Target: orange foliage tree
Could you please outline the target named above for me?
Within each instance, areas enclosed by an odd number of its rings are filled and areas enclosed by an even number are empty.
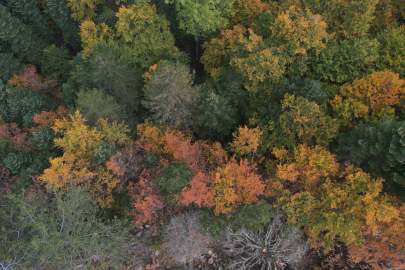
[[[229,55],[229,51],[231,46],[237,42],[243,39],[247,29],[240,25],[236,25],[231,29],[221,30],[219,37],[213,38],[209,41],[204,42],[203,46],[204,52],[200,60],[203,65],[206,72],[212,76],[215,80],[219,80],[221,73],[222,68],[221,65],[224,58]]]
[[[257,197],[264,194],[265,184],[261,181],[261,176],[255,173],[255,167],[250,165],[246,159],[242,160],[238,163],[234,157],[227,164],[222,167],[218,167],[211,180],[211,188],[214,193],[213,198],[214,211],[217,215],[221,213],[228,214],[228,215],[232,212],[239,206],[245,203],[254,203],[259,201]]]
[[[51,94],[54,98],[55,97],[59,98],[61,93],[59,89],[56,89],[57,85],[57,80],[50,78],[43,78],[38,74],[35,65],[25,65],[24,70],[20,75],[14,75],[9,81],[17,88],[21,87],[25,87],[32,91],[33,90],[39,90],[47,94]],[[51,90],[57,90],[56,94]]]
[[[399,75],[391,71],[388,70],[384,71],[375,72],[364,78],[360,79],[356,79],[351,83],[346,84],[341,87],[339,93],[331,103],[336,116],[341,122],[342,126],[351,126],[353,122],[360,119],[367,122],[380,119],[381,117],[386,116],[391,119],[395,119],[395,107],[397,106],[402,107],[405,100],[405,80],[399,79]]]
[[[37,129],[41,129],[46,126],[52,126],[55,124],[56,120],[61,119],[67,116],[67,114],[68,110],[63,106],[58,106],[56,109],[48,112],[44,111],[38,114],[35,114],[33,118],[34,128],[33,126],[32,130]]]
[[[396,207],[399,213],[399,216],[387,222],[377,222],[377,229],[373,232],[372,228],[368,226],[364,226],[363,233],[363,238],[364,240],[362,245],[357,245],[353,244],[349,246],[349,251],[350,257],[356,264],[362,261],[371,265],[372,268],[376,270],[381,270],[390,268],[393,269],[398,269],[405,268],[405,243],[402,238],[405,234],[405,225],[404,221],[405,217],[405,206],[403,202]]]

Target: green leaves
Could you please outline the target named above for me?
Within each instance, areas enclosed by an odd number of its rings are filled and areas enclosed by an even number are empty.
[[[151,73],[151,78],[146,83],[144,88],[145,96],[144,106],[150,110],[151,114],[149,119],[161,125],[166,124],[173,127],[183,127],[188,128],[195,125],[195,118],[194,111],[200,96],[200,86],[193,86],[193,75],[187,65],[176,62],[166,61],[160,61]]]
[[[116,121],[121,121],[127,118],[125,111],[125,107],[121,106],[115,101],[113,97],[109,95],[105,95],[102,90],[94,89],[83,89],[78,93],[76,101],[76,105],[77,109],[81,112],[82,116],[87,120],[87,124],[94,126],[100,116],[102,118],[108,118],[109,122]]]
[[[19,60],[24,62],[38,64],[40,61],[42,51],[45,46],[44,42],[36,36],[31,28],[23,24],[17,17],[13,17],[5,8],[0,8],[0,17],[2,18],[0,22],[0,41],[7,43],[10,50],[17,56]]]
[[[19,267],[35,269],[40,268],[73,268],[81,263],[89,269],[107,269],[112,262],[117,268],[128,262],[129,258],[125,255],[133,242],[127,231],[125,220],[105,220],[100,214],[99,208],[92,198],[88,191],[81,187],[69,186],[65,193],[61,191],[54,193],[54,197],[50,200],[41,193],[35,193],[15,195],[11,194],[7,196],[8,205],[0,209],[2,227],[6,229],[7,233],[1,234],[0,243],[1,248],[9,252],[1,253],[8,260],[13,260],[24,253],[29,254],[19,261]],[[17,229],[22,234],[18,236],[10,232],[12,228]],[[14,213],[13,219],[7,219],[9,212]],[[21,252],[10,252],[12,247]]]
[[[313,74],[316,79],[324,80],[341,83],[350,82],[359,77],[364,77],[369,74],[374,70],[374,65],[378,58],[378,49],[380,45],[376,39],[372,40],[365,38],[358,38],[350,41],[344,40],[338,45],[327,44],[329,46],[322,50],[319,55],[312,55],[312,65],[314,70]]]
[[[154,184],[162,188],[165,192],[169,202],[173,203],[174,195],[180,193],[182,189],[188,185],[191,180],[193,176],[193,172],[186,166],[184,162],[174,161],[168,168],[162,169],[163,175],[157,178],[153,182]]]

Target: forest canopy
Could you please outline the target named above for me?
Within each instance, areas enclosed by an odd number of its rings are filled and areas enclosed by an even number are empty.
[[[402,0],[194,0],[0,0],[0,269],[172,269],[182,267],[206,269],[371,269],[405,269],[405,78],[405,6]]]

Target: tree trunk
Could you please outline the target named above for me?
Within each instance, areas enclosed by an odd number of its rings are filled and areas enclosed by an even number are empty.
[[[200,36],[197,36],[196,43],[196,64],[198,67],[199,63],[199,50]]]

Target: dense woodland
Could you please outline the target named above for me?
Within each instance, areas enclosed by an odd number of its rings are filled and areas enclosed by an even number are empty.
[[[197,267],[207,269],[375,269],[405,270],[405,4],[402,0],[5,0],[0,0],[0,269],[173,269],[181,267]]]

